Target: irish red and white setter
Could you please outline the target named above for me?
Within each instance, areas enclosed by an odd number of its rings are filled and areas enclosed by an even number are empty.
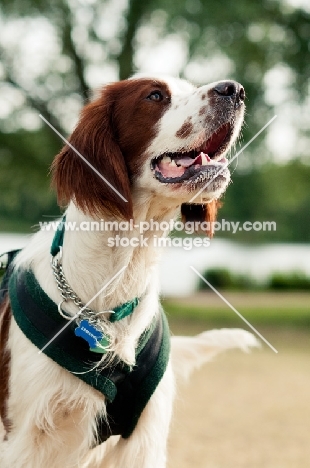
[[[227,161],[225,155],[236,140],[243,122],[244,110],[244,89],[239,83],[227,80],[196,87],[184,80],[167,77],[150,77],[136,74],[133,78],[104,86],[99,97],[83,108],[79,122],[68,141],[108,182],[110,186],[67,144],[56,157],[52,166],[53,180],[60,204],[67,205],[65,221],[79,223],[103,219],[110,221],[134,220],[134,227],[145,221],[169,221],[177,217],[183,203],[185,216],[188,202],[205,186],[194,202],[203,205],[206,218],[214,221],[217,201],[229,185],[230,175],[227,167],[219,173]],[[166,447],[175,390],[175,383],[218,353],[229,348],[246,348],[258,345],[253,335],[243,330],[212,330],[193,337],[172,337],[170,358],[165,372],[152,396],[143,411],[131,436],[114,435],[95,447],[98,414],[106,418],[106,396],[57,364],[29,341],[18,326],[11,312],[10,299],[7,293],[1,307],[0,357],[1,361],[1,415],[6,434],[0,448],[0,468],[164,468],[166,464]],[[141,301],[131,315],[113,323],[108,321],[108,316],[102,315],[110,340],[110,351],[102,357],[101,368],[107,367],[107,354],[111,353],[131,368],[135,367],[136,349],[140,337],[160,312],[157,267],[160,251],[150,240],[168,233],[153,229],[143,234],[149,239],[148,246],[109,247],[107,239],[116,234],[130,238],[139,236],[138,227],[127,231],[65,231],[62,264],[67,282],[85,304],[126,265],[126,267],[89,306],[96,311],[110,310],[137,297]],[[58,305],[60,297],[50,264],[50,248],[54,234],[51,230],[40,230],[14,260],[15,269],[31,269],[43,290]],[[73,316],[78,310],[69,302],[65,311]]]

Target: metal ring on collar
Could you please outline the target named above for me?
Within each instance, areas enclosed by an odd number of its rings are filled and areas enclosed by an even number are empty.
[[[73,317],[66,312],[62,310],[61,306],[65,300],[61,300],[63,301],[59,302],[58,307],[58,311],[61,316],[67,320],[70,320],[74,318],[75,317]]]

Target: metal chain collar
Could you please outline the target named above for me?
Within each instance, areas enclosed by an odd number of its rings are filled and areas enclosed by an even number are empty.
[[[62,248],[60,247],[59,257],[57,253],[57,255],[51,258],[51,265],[58,289],[63,299],[58,305],[58,310],[61,316],[70,321],[73,317],[66,312],[62,310],[61,306],[63,302],[70,300],[80,309],[80,313],[79,313],[77,318],[78,322],[85,318],[91,323],[97,322],[101,315],[108,313],[115,313],[111,310],[99,312],[94,311],[85,305],[79,297],[73,290],[68,283],[66,279],[63,271],[61,259],[62,259]]]

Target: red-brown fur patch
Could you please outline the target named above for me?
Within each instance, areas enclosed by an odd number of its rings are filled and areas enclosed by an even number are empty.
[[[197,204],[183,203],[181,206],[181,213],[183,222],[199,222],[197,223],[207,222],[210,228],[205,231],[209,237],[213,237],[213,233],[212,228],[213,224],[216,220],[217,212],[221,205],[221,203],[217,200],[213,200],[209,203],[203,204]]]
[[[11,319],[11,311],[9,301],[6,299],[0,307],[0,413],[6,434],[10,431],[11,426],[10,421],[8,418],[7,409],[7,402],[9,395],[10,362],[11,356],[10,351],[7,347],[8,338],[9,334],[9,330]]]
[[[193,125],[190,120],[191,120],[190,118],[185,121],[176,133],[176,136],[179,138],[186,138],[192,133],[193,129]]]
[[[98,99],[84,107],[78,124],[69,140],[72,146],[84,156],[89,162],[121,195],[127,199],[127,203],[115,192],[67,145],[63,149],[55,159],[52,165],[53,177],[53,183],[56,187],[59,202],[67,204],[72,198],[79,208],[85,212],[99,217],[108,212],[111,215],[128,219],[132,217],[131,183],[134,177],[138,175],[143,159],[143,153],[157,132],[156,124],[163,113],[170,105],[170,95],[168,87],[165,83],[148,79],[134,79],[123,81],[106,86]],[[157,90],[163,94],[163,100],[159,102],[148,99],[150,93]]]

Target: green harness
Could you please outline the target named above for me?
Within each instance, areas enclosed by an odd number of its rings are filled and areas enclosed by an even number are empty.
[[[20,270],[14,269],[13,257],[17,252],[10,256],[10,261],[1,285],[0,298],[4,299],[8,291],[12,310],[16,322],[27,338],[39,349],[43,349],[43,353],[69,372],[103,394],[107,400],[107,407],[108,421],[98,418],[97,425],[97,445],[103,442],[112,435],[120,435],[124,438],[128,438],[132,433],[144,408],[154,392],[165,372],[169,358],[170,346],[170,333],[167,321],[163,310],[159,310],[149,327],[140,337],[136,352],[136,365],[132,368],[120,361],[112,363],[104,369],[94,368],[101,358],[100,354],[91,351],[86,341],[75,334],[76,323],[67,321],[59,314],[57,304],[53,302],[40,286],[31,270]],[[114,309],[118,314],[118,321],[128,314],[128,303]],[[63,240],[63,233],[59,230],[56,234],[60,240],[53,242],[53,246]],[[48,346],[44,347],[61,329],[62,331]],[[131,314],[136,306],[136,299],[129,303],[135,305],[131,307]],[[123,307],[127,312],[123,316]],[[115,316],[111,315],[115,321]]]

